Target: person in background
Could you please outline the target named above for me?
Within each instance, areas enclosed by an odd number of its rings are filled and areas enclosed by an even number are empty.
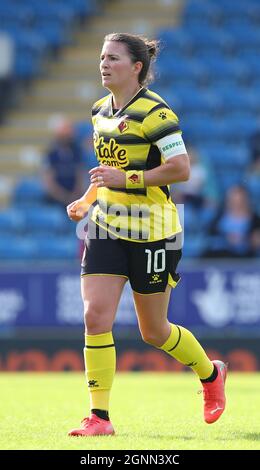
[[[178,184],[177,186],[177,190],[179,194],[178,198],[181,203],[190,205],[194,209],[202,209],[208,206],[215,207],[218,199],[218,190],[215,178],[208,162],[204,161],[202,162],[200,157],[195,148],[189,145],[186,145],[190,160],[190,178],[187,182]],[[176,185],[173,185],[173,192],[176,186]],[[173,193],[174,198],[175,193]]]
[[[204,393],[204,418],[207,423],[213,423],[221,416],[225,407],[224,385],[226,376],[226,365],[220,360],[211,361],[193,334],[183,327],[169,322],[167,318],[171,288],[175,287],[180,279],[176,269],[181,256],[181,247],[175,243],[181,228],[176,207],[170,198],[169,184],[189,180],[189,160],[180,130],[178,118],[163,99],[145,86],[150,76],[150,64],[154,61],[158,51],[157,41],[130,34],[116,33],[105,37],[100,59],[100,69],[103,86],[111,92],[94,104],[92,112],[94,131],[94,144],[97,157],[100,165],[90,170],[91,185],[82,197],[67,207],[69,217],[76,221],[81,220],[91,204],[97,200],[91,219],[93,226],[92,237],[88,236],[82,262],[82,295],[85,311],[85,343],[84,354],[87,382],[90,395],[90,416],[83,419],[81,426],[70,431],[69,436],[86,436],[115,434],[109,415],[109,398],[116,367],[115,347],[112,329],[118,305],[125,283],[129,279],[131,286],[140,330],[144,341],[164,351],[169,355],[192,369],[201,381]]]
[[[210,231],[212,238],[211,248],[203,255],[207,257],[248,257],[260,255],[260,218],[253,210],[247,190],[243,186],[237,185],[230,188],[227,193],[225,198],[224,205],[213,222]],[[212,245],[215,246],[212,250]]]
[[[64,118],[58,121],[55,126],[54,135],[54,140],[47,152],[44,164],[43,175],[43,179],[46,189],[46,198],[49,203],[55,203],[65,207],[74,200],[78,198],[82,194],[85,183],[84,178],[85,169],[83,163],[83,150],[75,138],[73,125],[69,120]]]
[[[3,121],[5,112],[8,107],[11,103],[14,98],[13,87],[13,78],[12,80],[14,66],[15,52],[15,46],[13,41],[9,34],[0,31],[0,58],[1,56],[0,65],[0,123]]]
[[[253,167],[255,164],[259,164],[260,160],[260,120],[258,120],[258,127],[255,131],[250,137],[249,142],[250,162]]]

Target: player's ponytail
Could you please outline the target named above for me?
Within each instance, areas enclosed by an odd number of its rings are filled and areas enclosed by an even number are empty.
[[[155,61],[159,51],[159,41],[155,40],[150,40],[142,36],[138,35],[134,35],[126,33],[113,33],[105,36],[104,41],[115,41],[120,42],[126,44],[126,46],[132,59],[133,63],[140,61],[143,65],[138,78],[140,85],[145,86],[152,82],[154,78],[153,70],[152,69],[152,65]]]
[[[146,40],[145,42],[148,49],[148,52],[151,60],[155,60],[159,52],[159,41],[155,40]]]

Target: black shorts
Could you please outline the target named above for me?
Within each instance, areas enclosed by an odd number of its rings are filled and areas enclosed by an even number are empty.
[[[105,232],[106,238],[91,239],[87,238],[82,259],[81,272],[81,276],[100,274],[107,274],[123,276],[129,279],[133,291],[142,294],[150,294],[164,292],[168,284],[172,287],[176,286],[181,277],[175,272],[182,253],[181,249],[174,249],[175,238],[150,242],[134,242],[116,238],[110,238],[109,234]]]

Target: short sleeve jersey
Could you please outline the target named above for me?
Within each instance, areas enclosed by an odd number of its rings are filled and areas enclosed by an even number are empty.
[[[158,140],[175,133],[181,133],[178,118],[163,99],[157,94],[143,87],[124,107],[113,113],[112,104],[112,95],[110,94],[95,103],[92,110],[92,117],[94,129],[94,144],[96,156],[100,164],[113,167],[122,171],[135,170],[150,170],[166,163],[156,144]],[[97,195],[97,204],[91,217],[97,224],[117,237],[137,242],[151,242],[169,237],[182,231],[176,207],[170,198],[169,187],[166,185],[158,187],[134,188],[99,188]]]

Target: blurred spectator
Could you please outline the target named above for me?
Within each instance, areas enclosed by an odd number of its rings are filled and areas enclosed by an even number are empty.
[[[76,140],[73,127],[70,121],[62,119],[55,125],[55,138],[45,158],[44,167],[43,179],[47,192],[47,201],[60,204],[66,206],[71,202],[75,200],[81,196],[85,189],[84,175],[85,171],[83,160],[83,150]]]
[[[83,121],[76,123],[75,128],[75,135],[77,140],[83,149],[84,161],[86,168],[86,175],[85,186],[87,187],[90,183],[90,179],[88,171],[99,164],[96,157],[94,149],[93,140],[93,127],[91,123],[87,121]]]
[[[254,167],[255,164],[259,166],[260,166],[260,125],[258,129],[252,134],[250,138],[249,145],[251,157],[251,163]]]
[[[251,155],[250,164],[247,172],[245,182],[246,180],[246,186],[249,191],[256,210],[260,216],[259,200],[260,196],[260,125],[259,130],[252,135],[249,142],[249,147]]]
[[[179,199],[182,203],[191,205],[194,208],[201,208],[208,204],[215,204],[218,199],[218,193],[215,179],[208,163],[200,161],[199,157],[195,149],[188,146],[186,146],[190,159],[190,178],[187,182],[178,184],[177,186],[180,193]]]
[[[9,104],[10,96],[11,98],[12,75],[14,63],[14,45],[12,39],[6,34],[0,31],[0,58],[1,56],[0,65],[0,122],[6,109]]]
[[[207,229],[216,215],[219,197],[219,193],[215,177],[209,162],[206,160],[202,162],[199,155],[194,148],[188,146],[187,149],[190,159],[190,179],[186,182],[172,185],[172,197],[175,203],[180,204],[184,204],[185,230],[189,233],[200,232],[203,234]]]
[[[260,254],[260,218],[253,210],[249,198],[247,190],[241,186],[233,186],[228,191],[226,195],[224,206],[212,224],[211,229],[211,248],[203,255],[211,257],[244,257],[258,255]]]

